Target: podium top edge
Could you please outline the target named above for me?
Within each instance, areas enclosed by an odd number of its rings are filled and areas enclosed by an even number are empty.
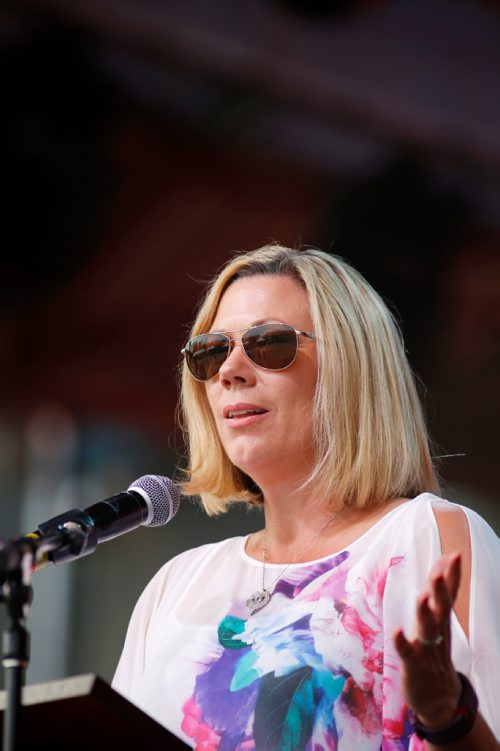
[[[24,686],[22,690],[22,702],[25,706],[58,700],[74,698],[91,694],[99,684],[109,688],[105,681],[95,674],[85,674],[62,679]],[[0,710],[5,710],[6,702],[6,691],[0,691]]]

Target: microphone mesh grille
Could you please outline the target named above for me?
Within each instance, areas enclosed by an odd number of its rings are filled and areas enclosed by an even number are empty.
[[[144,525],[149,527],[164,525],[172,519],[178,511],[180,504],[180,496],[178,488],[170,478],[156,475],[146,475],[139,478],[131,484],[128,490],[141,489],[146,494],[153,513],[150,521]]]

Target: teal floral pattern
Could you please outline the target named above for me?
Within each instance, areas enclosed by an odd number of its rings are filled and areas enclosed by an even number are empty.
[[[386,751],[408,751],[412,733],[406,718],[406,708],[402,703],[383,720],[384,681],[392,681],[391,674],[384,676],[383,598],[386,580],[391,567],[401,565],[402,557],[391,558],[371,574],[370,581],[351,575],[350,553],[346,551],[321,562],[289,569],[275,588],[271,604],[252,617],[242,619],[242,603],[237,603],[218,625],[218,656],[202,667],[195,680],[194,693],[184,702],[182,730],[200,751],[297,751],[360,751],[377,748]],[[350,737],[349,747],[342,746],[342,736]]]

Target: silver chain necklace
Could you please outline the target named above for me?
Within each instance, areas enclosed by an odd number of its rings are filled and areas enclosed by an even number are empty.
[[[246,606],[251,616],[263,609],[270,601],[274,593],[271,589],[291,566],[295,563],[302,554],[316,542],[324,531],[336,518],[342,510],[342,508],[333,514],[321,528],[317,534],[303,547],[298,551],[292,560],[285,566],[274,580],[266,587],[265,582],[265,573],[267,556],[266,537],[267,530],[264,530],[264,539],[262,549],[262,554],[263,558],[262,565],[262,588],[253,592],[251,596],[246,600]]]

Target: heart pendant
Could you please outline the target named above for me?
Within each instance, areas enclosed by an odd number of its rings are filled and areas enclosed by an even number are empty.
[[[259,591],[255,591],[246,601],[246,605],[250,615],[254,615],[265,607],[269,602],[271,598],[271,594],[265,589]]]

